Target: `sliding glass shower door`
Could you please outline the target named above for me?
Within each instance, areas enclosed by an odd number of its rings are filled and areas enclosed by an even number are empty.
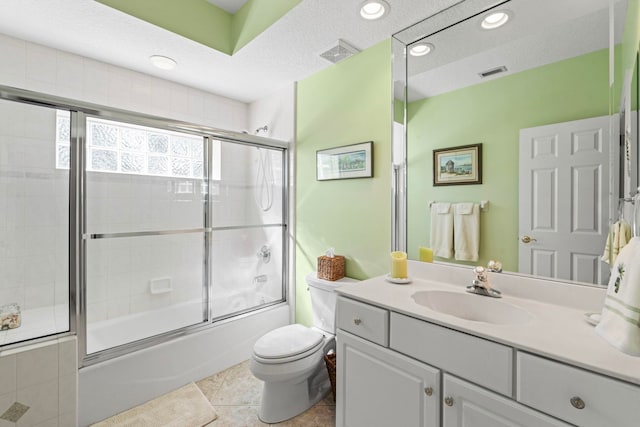
[[[248,145],[225,141],[213,141],[213,157],[221,159],[221,164],[212,166],[212,171],[220,171],[211,175],[211,207],[212,241],[211,258],[212,280],[212,316],[215,320],[285,300],[286,236],[286,223],[285,194],[286,170],[285,151],[281,148]]]
[[[85,162],[86,248],[86,333],[87,355],[207,321],[206,266],[207,239],[206,220],[207,187],[206,182],[206,139],[200,136],[178,133],[162,129],[88,117],[86,124]]]

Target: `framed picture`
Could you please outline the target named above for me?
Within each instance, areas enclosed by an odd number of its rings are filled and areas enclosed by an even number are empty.
[[[373,176],[373,158],[372,141],[366,142],[322,150],[316,151],[317,180],[328,180],[358,178],[367,178]]]
[[[433,150],[433,186],[451,185],[482,184],[482,144],[469,145]]]

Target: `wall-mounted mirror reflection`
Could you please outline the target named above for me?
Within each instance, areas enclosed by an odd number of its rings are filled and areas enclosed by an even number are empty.
[[[485,265],[491,260],[499,260],[505,270],[586,283],[606,285],[610,267],[602,260],[611,224],[624,215],[631,222],[631,201],[638,184],[637,155],[637,87],[638,1],[634,0],[513,0],[504,2],[473,0],[464,2],[393,36],[406,46],[406,118],[396,115],[396,122],[406,122],[406,249],[411,259],[419,258],[419,246],[432,248],[438,261]],[[468,185],[463,178],[450,180],[461,185],[434,185],[434,180],[447,174],[463,176],[475,167],[463,157],[434,156],[434,150],[482,143],[482,182]],[[400,83],[396,85],[396,100],[404,101]],[[626,135],[626,146],[620,151],[620,134]],[[489,201],[488,208],[479,210],[479,201]]]

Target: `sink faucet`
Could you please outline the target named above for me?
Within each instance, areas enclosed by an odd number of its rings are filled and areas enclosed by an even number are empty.
[[[475,279],[474,277],[471,285],[466,288],[468,292],[480,295],[485,296],[496,298],[501,298],[501,292],[495,289],[493,289],[489,283],[487,273],[484,267],[480,266],[474,268]]]

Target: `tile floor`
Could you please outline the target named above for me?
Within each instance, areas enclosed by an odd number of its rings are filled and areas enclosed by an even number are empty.
[[[211,427],[252,427],[272,425],[286,427],[335,427],[335,404],[330,393],[320,402],[304,413],[292,419],[276,424],[267,424],[260,421],[257,414],[260,403],[262,388],[262,382],[254,377],[249,369],[249,361],[245,361],[219,373],[196,382],[199,387],[215,409],[218,415],[218,419],[207,425]]]

